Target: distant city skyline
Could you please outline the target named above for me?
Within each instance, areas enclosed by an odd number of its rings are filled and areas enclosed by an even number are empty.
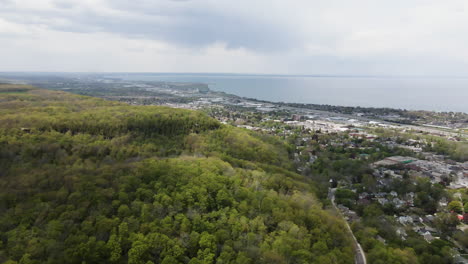
[[[353,1],[338,0],[326,1],[284,1],[166,0],[153,1],[145,0],[0,0],[0,40],[2,44],[0,71],[81,72],[110,72],[217,73],[309,75],[381,76],[439,76],[468,77],[468,2],[461,0],[448,1],[418,0],[377,1],[373,0]]]

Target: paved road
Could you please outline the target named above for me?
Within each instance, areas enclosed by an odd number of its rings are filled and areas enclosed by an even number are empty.
[[[348,222],[346,221],[345,220],[346,226],[354,241],[355,255],[355,263],[358,264],[367,264],[366,257],[364,252],[361,246],[354,235],[350,226]],[[336,188],[330,189],[329,196],[329,197],[334,207],[340,214],[341,216],[341,212],[339,210],[336,206],[335,201],[335,194]]]

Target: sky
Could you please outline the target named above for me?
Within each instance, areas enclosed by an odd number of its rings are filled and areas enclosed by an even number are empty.
[[[0,0],[0,71],[96,72],[204,72],[274,74],[414,75],[434,76],[468,76],[468,1],[464,0],[326,0],[103,0]]]

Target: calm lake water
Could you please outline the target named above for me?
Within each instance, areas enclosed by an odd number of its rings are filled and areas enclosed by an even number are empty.
[[[124,79],[131,80],[186,82],[199,82],[209,84],[210,89],[246,97],[274,101],[352,106],[377,107],[386,107],[419,110],[450,111],[457,111],[468,112],[468,78],[421,78],[357,77],[328,77],[294,76],[256,75],[214,74],[127,74],[117,76]]]

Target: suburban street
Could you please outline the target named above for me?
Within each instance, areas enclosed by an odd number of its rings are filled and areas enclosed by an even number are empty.
[[[346,221],[345,220],[346,226],[354,241],[355,255],[355,263],[358,264],[367,264],[366,257],[364,252],[361,246],[354,235],[350,226],[348,222]],[[329,192],[329,198],[331,201],[333,206],[337,212],[341,215],[342,215],[338,208],[336,207],[335,200],[335,194],[336,188],[331,188]]]

